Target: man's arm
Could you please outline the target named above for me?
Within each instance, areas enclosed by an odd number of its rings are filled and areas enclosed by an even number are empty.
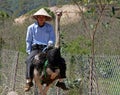
[[[30,54],[32,45],[32,31],[30,27],[28,27],[26,37],[26,51],[29,55]]]

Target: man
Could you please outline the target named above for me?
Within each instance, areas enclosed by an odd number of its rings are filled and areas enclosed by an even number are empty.
[[[55,33],[53,28],[51,24],[50,24],[45,21],[49,21],[53,19],[52,18],[47,12],[44,8],[42,8],[36,12],[33,16],[34,20],[35,18],[37,22],[34,23],[29,26],[28,27],[26,37],[26,51],[28,54],[29,55],[26,60],[26,84],[24,89],[25,91],[29,91],[30,89],[33,85],[32,78],[33,80],[33,73],[34,67],[32,63],[32,60],[37,53],[41,51],[47,46],[49,42],[52,42],[54,45],[55,41]],[[60,84],[62,83],[63,86],[61,87],[62,86],[58,85],[57,86],[62,88],[64,86],[62,82],[58,84]]]

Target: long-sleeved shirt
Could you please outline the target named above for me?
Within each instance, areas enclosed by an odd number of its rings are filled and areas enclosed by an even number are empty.
[[[55,40],[55,33],[53,28],[51,24],[47,23],[44,24],[44,26],[40,27],[36,21],[35,23],[34,23],[29,26],[28,26],[27,30],[26,39],[26,52],[29,54],[31,51],[32,45],[35,44],[43,45],[47,45],[49,41],[52,41],[54,44]]]

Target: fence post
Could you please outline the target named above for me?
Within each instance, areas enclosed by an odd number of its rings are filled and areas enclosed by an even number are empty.
[[[12,86],[11,90],[14,91],[15,91],[15,87],[16,79],[17,72],[18,62],[19,56],[19,52],[17,52],[14,60],[15,60],[15,63],[13,63],[13,75],[11,79],[13,80],[11,80],[12,82]]]

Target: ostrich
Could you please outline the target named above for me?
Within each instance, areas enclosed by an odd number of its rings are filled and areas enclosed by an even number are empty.
[[[55,80],[60,78],[61,76],[62,71],[61,73],[60,71],[62,67],[61,68],[59,64],[61,60],[62,61],[63,61],[65,60],[61,57],[60,50],[60,26],[59,27],[60,23],[60,19],[62,15],[62,12],[60,11],[56,11],[56,30],[55,28],[56,36],[56,40],[54,48],[53,48],[47,51],[49,52],[45,53],[41,53],[35,56],[35,60],[32,61],[34,61],[33,64],[35,64],[34,72],[34,81],[39,90],[41,95],[47,95],[47,91],[48,91],[51,85]],[[48,65],[47,65],[45,70],[43,65],[43,67],[42,70],[39,70],[39,66],[37,66],[41,64],[36,64],[37,63],[48,63]],[[43,90],[43,84],[47,84],[46,85]],[[42,71],[46,71],[46,75],[45,72]],[[47,58],[47,62],[46,60]],[[40,60],[37,60],[38,59]],[[54,67],[56,68],[53,68]]]

